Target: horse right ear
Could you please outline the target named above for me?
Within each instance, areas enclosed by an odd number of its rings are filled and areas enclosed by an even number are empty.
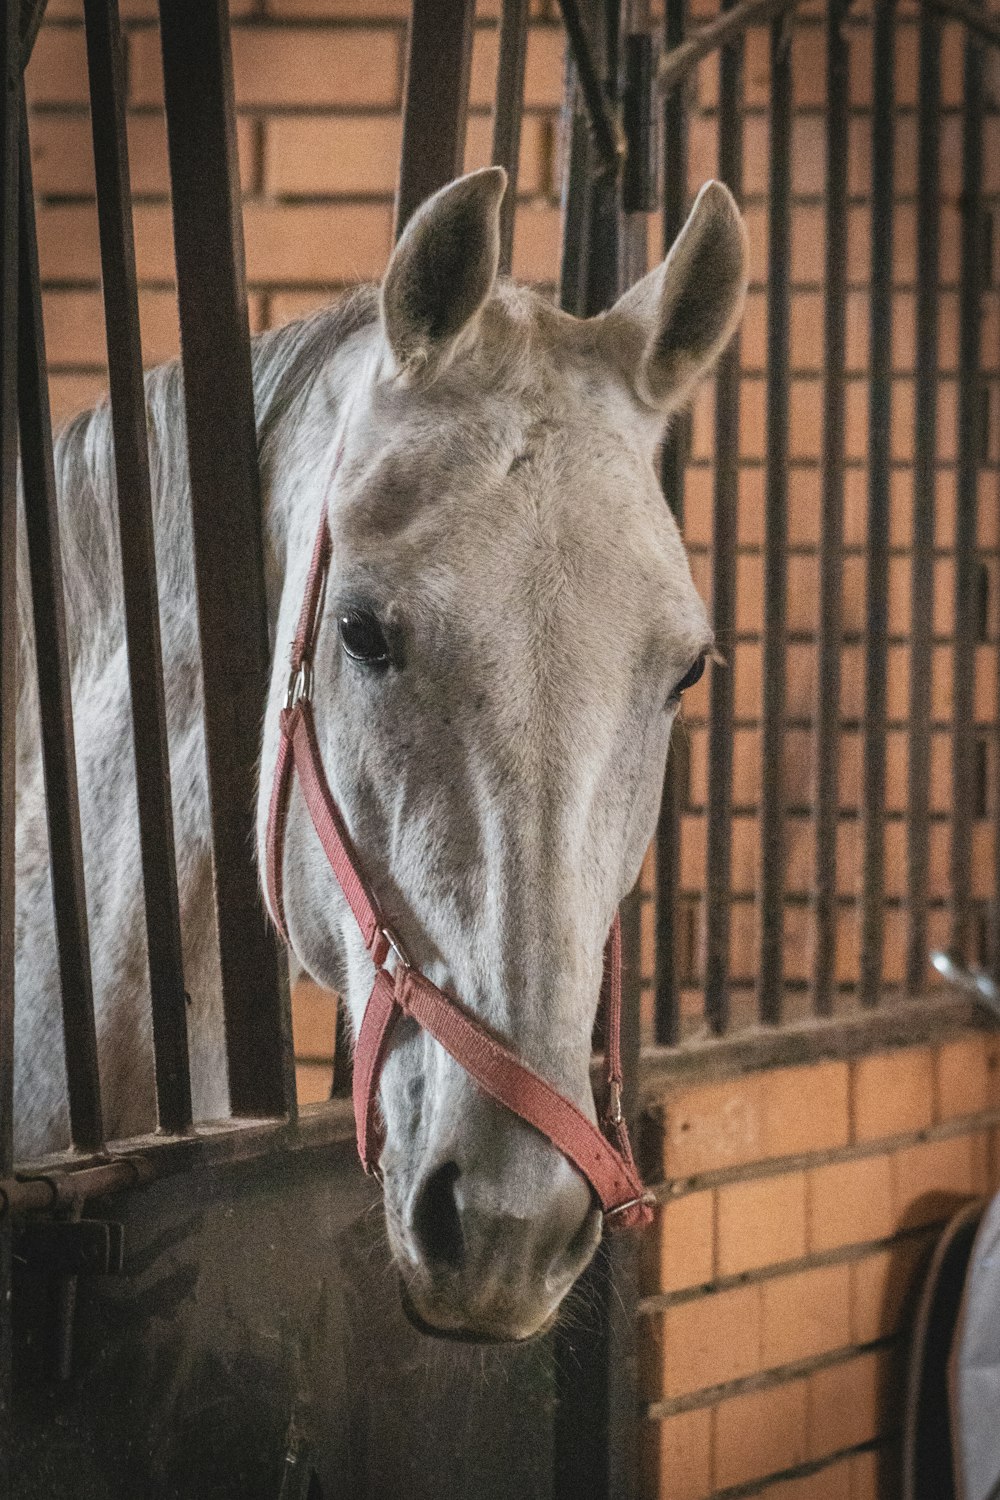
[[[749,255],[747,232],[737,204],[724,184],[714,181],[704,185],[666,260],[627,291],[606,315],[601,326],[601,341],[612,360],[625,372],[643,405],[667,415],[683,404],[729,342],[741,317],[747,288]]]
[[[508,177],[502,168],[492,167],[463,176],[438,191],[421,206],[408,223],[392,255],[381,287],[381,313],[384,332],[396,365],[396,374],[405,383],[428,383],[450,361],[465,336],[470,335],[495,283],[499,259],[499,212]]]

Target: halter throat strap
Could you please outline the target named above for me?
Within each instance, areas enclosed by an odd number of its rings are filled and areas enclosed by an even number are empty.
[[[374,982],[357,1038],[354,1059],[353,1096],[358,1152],[365,1170],[377,1175],[383,1135],[378,1103],[381,1072],[390,1050],[393,1026],[400,1014],[412,1018],[453,1057],[487,1094],[543,1134],[590,1183],[609,1225],[632,1228],[652,1219],[652,1197],[642,1187],[621,1108],[621,933],[617,913],[605,947],[601,1002],[605,1031],[602,1129],[494,1035],[456,999],[442,991],[413,966],[386,921],[367,879],[329,786],[319,749],[312,707],[312,655],[331,556],[331,539],[325,508],[315,543],[291,653],[288,691],[280,717],[279,745],[266,832],[266,886],[271,913],[284,940],[289,940],[283,900],[284,842],[293,781],[296,777],[316,833],[334,875],[358,925],[375,970]]]

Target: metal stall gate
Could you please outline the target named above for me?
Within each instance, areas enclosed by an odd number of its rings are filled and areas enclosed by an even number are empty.
[[[260,707],[268,676],[262,537],[226,0],[159,0],[192,500],[216,902],[233,1119],[220,1128],[192,1122],[120,41],[116,0],[85,1],[160,1132],[110,1147],[103,1138],[23,69],[45,5],[5,5],[0,339],[0,1493],[21,1496],[625,1496],[635,1493],[634,1248],[621,1242],[601,1250],[578,1306],[586,1309],[542,1345],[493,1357],[450,1352],[440,1360],[403,1320],[389,1279],[371,1190],[353,1163],[348,1103],[296,1109],[285,966],[261,917],[251,856]],[[804,0],[802,22],[825,36],[824,188],[807,199],[823,262],[808,289],[822,295],[822,352],[809,376],[820,395],[822,451],[807,463],[792,448],[795,116],[791,0],[737,0],[692,29],[685,0],[666,0],[662,49],[641,6],[562,0],[568,45],[561,301],[570,312],[598,312],[644,270],[662,145],[662,245],[676,237],[689,201],[689,133],[712,120],[717,174],[740,196],[744,171],[746,37],[766,38],[767,166],[753,292],[766,317],[764,448],[752,463],[740,452],[746,373],[738,343],[722,359],[707,439],[704,420],[677,423],[662,456],[664,487],[702,569],[729,667],[691,702],[686,735],[674,744],[660,828],[644,890],[629,903],[628,1076],[637,1079],[641,1043],[658,1043],[646,1071],[676,1066],[678,1044],[764,1026],[766,1037],[806,1016],[832,1017],[894,990],[922,996],[936,946],[942,968],[988,995],[999,939],[995,728],[976,721],[974,675],[979,660],[996,678],[996,568],[976,529],[984,471],[996,469],[985,404],[978,320],[990,279],[983,184],[981,40],[998,41],[997,25],[968,0],[936,0],[909,17],[919,26],[919,167],[911,538],[893,541],[894,0],[874,0],[871,15]],[[73,1153],[33,1167],[12,1161],[17,450],[19,432],[57,925]],[[471,0],[414,0],[396,231],[426,195],[461,170],[475,11]],[[860,374],[848,362],[855,203],[849,179],[851,27],[871,36],[868,360]],[[969,26],[962,100],[962,199],[957,284],[941,272],[940,11]],[[503,235],[510,266],[528,0],[504,0],[492,151],[512,176]],[[943,646],[933,617],[936,496],[947,468],[955,494],[955,620]],[[958,292],[956,457],[943,464],[937,443],[941,287]],[[900,550],[910,558],[909,708],[894,718],[889,693],[901,642],[892,635],[889,578]],[[788,590],[799,551],[815,555],[816,623],[802,628]],[[790,523],[790,491],[808,473],[817,535],[803,550]],[[845,576],[862,556],[866,581],[864,630],[845,622]],[[761,571],[758,625],[746,626],[740,572],[748,555]],[[806,637],[814,658],[808,704],[796,699],[789,665]],[[954,711],[941,718],[931,668],[946,653],[953,667]],[[748,646],[759,653],[760,703],[746,709],[740,675]],[[931,798],[932,764],[947,741],[951,794],[944,809]],[[846,735],[860,752],[856,806],[841,796]],[[763,531],[749,546],[740,530],[748,494],[762,499]],[[841,710],[846,658],[863,675],[856,713]],[[905,926],[905,967],[885,963],[887,923]],[[863,386],[868,431],[860,454],[848,414]],[[643,925],[653,918],[652,982],[641,996]],[[717,90],[704,100],[689,88],[718,59]],[[809,776],[789,783],[789,744],[808,755]],[[857,830],[857,886],[843,851],[845,825]],[[865,517],[849,536],[845,508],[862,489]],[[905,829],[904,881],[887,841]],[[991,843],[989,878],[976,877],[973,854]],[[756,828],[748,881],[739,829]],[[940,887],[940,829],[948,829],[946,888]],[[888,771],[905,754],[905,797]],[[808,919],[808,964],[792,965]],[[749,735],[759,775],[741,772]]]
[[[580,1335],[499,1356],[495,1370],[478,1352],[436,1354],[400,1315],[371,1187],[355,1166],[347,1101],[296,1110],[286,969],[261,913],[252,848],[259,719],[268,677],[261,504],[252,390],[228,15],[226,0],[163,0],[159,8],[183,367],[220,974],[233,1118],[209,1126],[193,1121],[128,158],[123,44],[116,0],[87,0],[84,6],[111,400],[159,1131],[151,1136],[109,1144],[102,1119],[57,499],[23,73],[42,19],[44,2],[4,6],[2,449],[0,574],[0,1494],[15,1496],[308,1496],[609,1494],[614,1489],[607,1352],[596,1314],[584,1317]],[[12,1160],[17,457],[20,448],[72,1149],[37,1165]],[[474,17],[473,0],[416,0],[410,27],[397,231],[423,197],[461,170]],[[602,43],[592,51],[582,17],[566,7],[576,62],[604,155],[575,256],[599,236],[580,294],[595,307],[618,285],[621,128],[617,121],[618,27],[614,8],[588,19]],[[529,11],[523,0],[503,7],[494,150],[515,181]],[[582,1384],[598,1402],[586,1476],[574,1476],[558,1397]],[[637,46],[645,101],[631,115],[633,137],[648,146],[649,38]],[[508,264],[513,226],[513,191],[503,230]]]

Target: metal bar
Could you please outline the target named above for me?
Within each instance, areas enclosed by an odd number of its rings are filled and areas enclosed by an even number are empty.
[[[0,348],[0,1179],[9,1176],[13,1167],[15,868],[15,811],[17,664],[16,536],[17,528],[17,437],[18,203],[20,100],[22,87],[21,49],[17,7],[9,5],[0,19]],[[13,1265],[11,1226],[0,1220],[0,1496],[12,1494],[12,1393],[13,1389],[11,1303]]]
[[[124,55],[117,0],[85,0],[86,34],[114,444],[141,855],[159,1124],[166,1131],[182,1130],[192,1122],[186,1008],[163,683],[153,521],[126,130]]]
[[[971,958],[972,836],[975,790],[975,703],[974,682],[977,633],[976,573],[977,567],[978,476],[981,459],[980,422],[980,337],[982,276],[983,64],[982,46],[973,36],[965,37],[960,286],[959,291],[959,357],[955,561],[955,617],[953,657],[952,825],[951,834],[951,950],[954,956]]]
[[[894,150],[894,91],[893,48],[895,0],[875,0],[873,24],[874,100],[872,118],[871,262],[869,356],[870,370],[869,401],[867,557],[867,633],[863,775],[863,833],[859,1001],[868,1007],[879,1002],[882,982],[884,938],[884,845],[889,537],[892,377],[891,361]]]
[[[503,0],[500,25],[498,63],[492,153],[492,163],[505,167],[508,177],[508,188],[501,208],[500,227],[500,273],[507,275],[511,271],[517,195],[529,10],[529,0]]]
[[[730,952],[732,764],[734,687],[734,662],[711,672],[709,714],[706,912],[705,1014],[711,1030],[717,1034],[727,1031],[731,1002],[728,989]],[[736,548],[739,463],[740,342],[738,333],[721,358],[716,379],[714,496],[713,501],[713,606],[716,636],[723,654],[731,650],[735,634]],[[742,91],[743,33],[721,50],[718,117],[718,174],[739,200],[741,192],[743,144]]]
[[[681,1030],[679,956],[682,939],[678,896],[680,865],[680,824],[686,789],[679,733],[675,730],[671,742],[656,840],[655,977],[655,1039],[658,1044],[671,1046],[679,1043]],[[683,90],[669,92],[663,103],[664,196],[663,207],[663,253],[667,253],[683,227],[687,209],[687,112]],[[684,523],[685,471],[690,427],[686,414],[673,422],[661,454],[660,477],[665,496],[680,529]],[[687,0],[665,0],[665,45],[669,49],[678,47],[684,40]]]
[[[813,1009],[818,1016],[832,1014],[837,954],[837,833],[839,809],[840,711],[845,425],[844,389],[846,324],[849,55],[843,28],[850,0],[830,0],[826,21],[826,189],[825,220],[823,412],[821,475],[822,491],[817,687],[815,742],[816,776],[814,808],[815,848],[815,941],[813,979]]]
[[[232,1110],[239,1115],[280,1115],[296,1109],[286,965],[263,918],[254,853],[260,721],[270,682],[260,484],[257,457],[227,0],[160,0],[160,14],[184,380],[194,546],[204,689],[204,715],[215,876],[215,896]]]
[[[608,92],[602,84],[590,36],[576,0],[559,0],[559,5],[586,110],[590,130],[597,157],[596,175],[617,175],[625,157],[625,140],[621,124],[609,103]]]
[[[626,154],[622,188],[622,201],[625,214],[647,214],[657,207],[655,152],[655,125],[653,79],[654,56],[652,35],[648,32],[636,32],[624,37],[624,56],[623,125],[626,141]]]
[[[20,14],[21,60],[22,73],[29,63],[46,8],[47,0],[21,0]],[[10,8],[17,10],[16,4]]]
[[[974,0],[923,0],[923,4],[933,4],[934,8],[943,13],[965,23],[971,31],[992,45],[1000,46],[1000,25],[994,17],[984,12]]]
[[[70,1125],[73,1144],[83,1151],[101,1145],[103,1131],[74,735],[56,489],[27,117],[22,101],[19,195],[18,397],[26,531],[30,569],[38,685],[42,760],[47,810],[51,882],[61,990]]]
[[[724,10],[716,19],[698,28],[688,39],[675,43],[668,43],[668,49],[660,59],[657,78],[659,89],[668,93],[683,83],[697,64],[707,56],[741,37],[749,26],[761,24],[792,8],[796,0],[741,0]]]
[[[780,15],[771,21],[770,46],[771,80],[770,119],[768,313],[763,652],[762,665],[762,783],[760,807],[760,940],[757,997],[759,1019],[768,1025],[781,1023],[783,986],[785,829],[784,726],[786,700],[788,507],[790,270],[791,240],[791,35],[788,15]]]
[[[564,99],[562,114],[563,138],[567,142],[562,192],[562,230],[559,281],[559,305],[565,311],[582,317],[586,296],[587,266],[590,236],[589,223],[592,143],[579,100],[576,68],[571,55],[567,50],[565,62]]]
[[[913,994],[925,986],[928,951],[927,904],[929,870],[929,793],[935,501],[937,449],[938,330],[940,251],[940,58],[941,24],[935,9],[925,3],[920,14],[916,350],[916,386],[914,440],[914,505],[911,565],[910,690],[907,829],[908,877],[907,989]]]
[[[474,20],[474,0],[413,0],[406,72],[400,174],[396,207],[396,238],[401,234],[410,218],[424,200],[461,173],[463,167]]]

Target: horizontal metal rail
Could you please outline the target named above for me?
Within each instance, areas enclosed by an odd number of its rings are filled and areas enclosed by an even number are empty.
[[[24,1166],[13,1175],[0,1180],[0,1222],[7,1216],[46,1212],[149,1183],[197,1167],[249,1161],[284,1152],[318,1148],[354,1141],[353,1111],[348,1100],[337,1100],[305,1108],[297,1119],[236,1118],[194,1127],[187,1136],[150,1135],[109,1146],[104,1152]]]

